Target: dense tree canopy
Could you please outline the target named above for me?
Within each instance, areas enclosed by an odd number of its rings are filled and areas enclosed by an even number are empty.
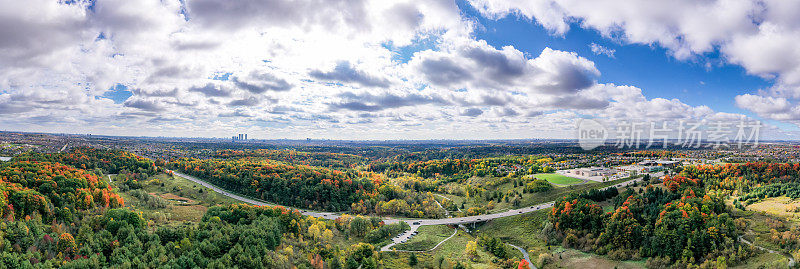
[[[55,218],[69,221],[76,210],[85,210],[97,207],[118,207],[124,204],[123,199],[113,192],[107,182],[97,175],[59,163],[41,162],[18,161],[0,164],[0,211],[5,218],[12,219],[19,219],[31,215],[38,215],[47,220]]]
[[[62,153],[28,153],[15,157],[15,160],[39,161],[56,162],[71,165],[77,168],[88,170],[100,169],[105,173],[115,174],[123,172],[128,173],[135,173],[151,175],[161,172],[152,160],[121,150],[101,149],[86,147],[78,147]]]
[[[279,150],[259,149],[257,150],[219,150],[214,153],[214,157],[221,158],[263,157],[267,159],[296,164],[315,166],[331,168],[353,168],[358,165],[362,165],[367,162],[367,158],[356,155],[343,153],[321,152],[307,152],[292,150]]]
[[[706,185],[713,189],[719,189],[732,192],[734,194],[744,194],[749,192],[752,187],[776,183],[780,183],[797,182],[800,177],[800,164],[796,163],[776,163],[757,162],[753,163],[732,164],[716,165],[705,165],[686,167],[682,173],[688,177],[700,179],[704,181]]]
[[[380,180],[376,175],[351,171],[347,172],[303,165],[294,165],[281,162],[256,158],[242,158],[229,160],[209,159],[205,160],[195,159],[181,159],[168,163],[169,167],[209,181],[214,184],[235,192],[284,205],[333,211],[345,211],[355,202],[367,198],[376,194],[376,185],[380,184]]]
[[[401,215],[416,217],[444,217],[444,210],[437,206],[432,195],[411,190],[405,190],[395,185],[386,184],[382,176],[370,172],[344,171],[304,165],[298,165],[258,158],[247,157],[238,159],[205,159],[181,159],[168,163],[169,167],[203,179],[229,190],[267,201],[289,206],[330,211],[352,211],[359,214]]]
[[[325,223],[279,207],[264,207],[241,205],[211,208],[197,226],[161,227],[149,229],[139,214],[127,209],[113,209],[102,215],[90,215],[70,226],[44,224],[38,220],[12,221],[0,226],[0,231],[7,236],[2,237],[4,251],[0,261],[0,266],[10,268],[24,268],[32,265],[37,267],[96,268],[107,267],[190,268],[293,268],[297,266],[337,268],[350,260],[358,267],[369,268],[365,264],[375,263],[374,250],[370,245],[358,246],[346,251],[331,247],[331,231]]]
[[[472,159],[439,159],[422,161],[394,162],[374,162],[369,165],[369,170],[377,172],[385,172],[391,176],[403,173],[407,174],[411,174],[425,178],[436,177],[447,177],[466,178],[474,176],[491,176],[500,177],[512,174],[517,175],[552,172],[552,168],[541,166],[543,162],[550,161],[550,159],[537,156],[526,156],[524,157],[510,157],[494,158]]]
[[[583,194],[571,195],[557,201],[551,211],[549,218],[553,231],[545,231],[551,240],[559,241],[566,246],[595,251],[601,254],[608,254],[613,258],[625,259],[633,256],[642,257],[664,257],[674,262],[689,264],[699,264],[707,260],[722,257],[730,261],[741,260],[746,254],[742,252],[736,239],[738,235],[733,220],[726,211],[722,197],[723,193],[705,190],[702,180],[676,176],[664,178],[664,187],[648,186],[642,194],[630,191],[626,191],[621,194],[623,199],[614,199],[615,208],[613,212],[606,213],[593,201],[583,197],[607,197],[600,192],[596,192],[592,195]]]

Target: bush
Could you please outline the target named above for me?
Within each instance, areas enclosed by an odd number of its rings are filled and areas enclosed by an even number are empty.
[[[160,197],[151,195],[143,190],[139,189],[135,189],[137,190],[130,191],[130,195],[140,200],[142,205],[152,209],[161,209],[165,208],[169,205],[168,201]]]
[[[669,257],[664,257],[658,256],[660,257],[654,257],[647,259],[646,264],[646,268],[655,269],[665,269],[669,268],[672,264],[672,262]]]
[[[375,244],[388,239],[409,229],[409,225],[405,222],[400,222],[396,223],[382,226],[367,233],[364,237],[365,241]]]
[[[535,179],[529,183],[525,185],[524,191],[527,192],[545,192],[550,190],[554,188],[553,185],[548,182],[544,180],[539,179]]]
[[[611,187],[604,190],[601,190],[593,189],[587,192],[580,195],[581,197],[598,202],[600,202],[616,196],[618,195],[618,189],[615,187]]]
[[[609,258],[615,260],[626,260],[630,258],[630,255],[626,250],[622,249],[616,249],[618,250],[613,250],[608,253]]]
[[[537,261],[538,266],[537,267],[541,268],[548,264],[552,262],[552,255],[547,253],[543,253],[539,255]]]

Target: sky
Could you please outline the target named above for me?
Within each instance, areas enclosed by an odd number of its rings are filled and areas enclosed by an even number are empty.
[[[763,121],[766,138],[800,139],[800,10],[800,1],[770,0],[687,0],[665,1],[629,0],[454,0],[387,1],[383,0],[172,0],[0,1],[0,99],[0,130],[143,136],[228,137],[241,133],[260,139],[493,139],[572,138],[581,119],[597,119],[606,123],[708,121],[727,123]]]

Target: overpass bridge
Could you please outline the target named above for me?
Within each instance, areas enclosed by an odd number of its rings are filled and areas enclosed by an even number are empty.
[[[522,208],[509,210],[497,213],[463,217],[435,219],[398,219],[387,217],[382,218],[385,224],[390,224],[402,221],[407,223],[412,228],[407,231],[392,239],[393,242],[381,248],[381,251],[390,251],[392,246],[404,242],[412,237],[419,227],[429,225],[453,225],[453,226],[483,222],[495,219],[523,214],[552,207],[555,201],[549,202]],[[223,189],[195,177],[174,171],[173,174],[199,184],[221,194],[239,201],[261,206],[279,206],[277,205],[231,193]],[[332,220],[339,218],[344,213],[311,211],[298,209],[303,215]],[[600,189],[601,190],[613,187],[621,188],[642,180],[640,177]]]

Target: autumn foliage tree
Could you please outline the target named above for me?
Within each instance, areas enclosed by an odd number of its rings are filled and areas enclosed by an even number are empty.
[[[209,159],[205,160],[195,159],[182,159],[170,162],[168,166],[194,176],[200,177],[226,189],[264,200],[285,205],[332,211],[342,211],[350,208],[353,203],[362,199],[366,199],[376,194],[376,185],[380,184],[380,180],[376,175],[352,171],[346,172],[324,168],[301,165],[296,165],[270,160],[255,158],[243,158],[229,160]]]
[[[15,157],[15,160],[22,161],[45,162],[55,162],[70,165],[79,169],[90,170],[99,169],[106,173],[115,174],[123,172],[132,173],[137,173],[149,175],[153,175],[163,171],[163,169],[158,168],[152,160],[136,155],[127,151],[108,149],[102,149],[87,147],[74,148],[67,152],[49,153],[28,153]]]
[[[663,187],[648,186],[643,193],[628,191],[623,192],[621,197],[614,199],[615,208],[613,212],[606,213],[595,203],[578,195],[572,195],[556,201],[548,218],[555,231],[546,233],[551,240],[558,241],[567,246],[609,255],[612,259],[627,259],[633,257],[659,257],[688,265],[698,265],[708,260],[732,262],[739,261],[748,255],[737,240],[738,236],[733,220],[726,211],[723,191],[707,190],[703,180],[680,176],[668,177],[664,178]]]
[[[124,206],[123,198],[111,191],[111,186],[101,178],[94,174],[69,166],[58,163],[42,162],[16,161],[0,165],[0,206],[0,210],[4,217],[20,218],[33,214],[41,215],[46,219],[56,218],[65,207],[69,210],[85,210],[97,207],[108,208]],[[66,218],[71,216],[60,216]]]

